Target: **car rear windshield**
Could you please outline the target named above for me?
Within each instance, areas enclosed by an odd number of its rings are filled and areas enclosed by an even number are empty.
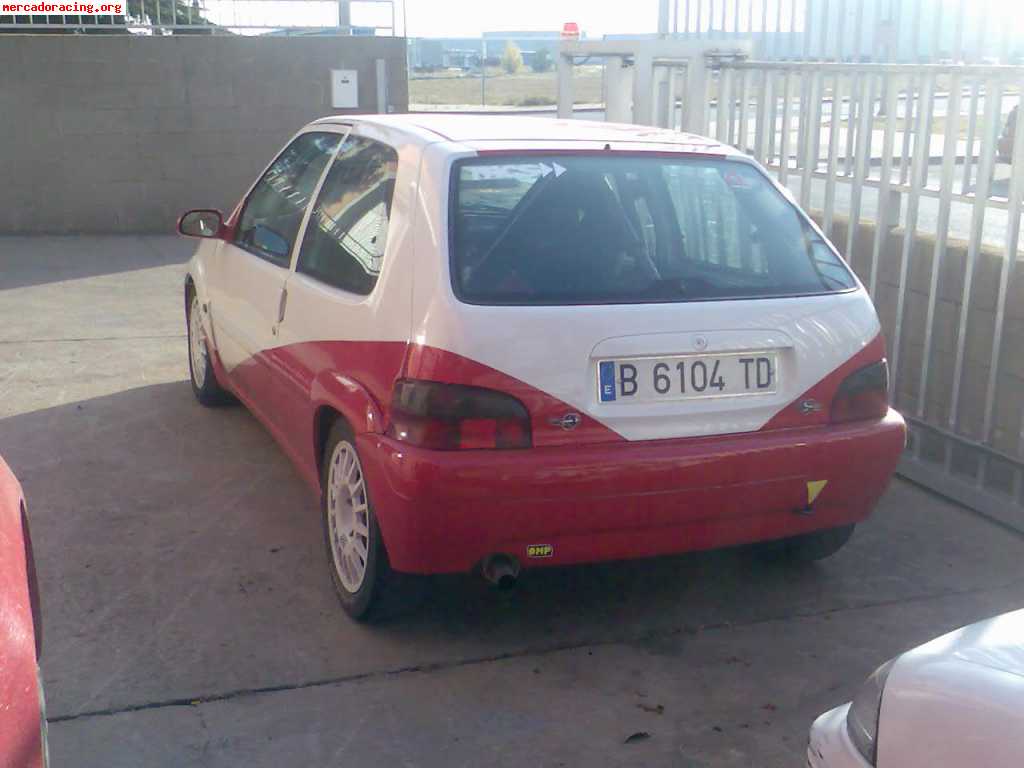
[[[810,295],[846,291],[857,285],[848,268],[798,211],[756,167],[741,161],[711,158],[599,154],[478,158],[456,162],[452,175],[451,234],[453,286],[460,300],[480,304],[576,304],[677,302]]]

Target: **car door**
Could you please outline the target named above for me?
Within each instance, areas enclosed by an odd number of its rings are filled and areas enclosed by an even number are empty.
[[[318,131],[300,134],[279,155],[254,186],[244,202],[231,241],[223,244],[216,268],[210,276],[211,312],[220,357],[234,384],[251,407],[269,424],[278,425],[277,405],[280,395],[267,352],[278,344],[278,326],[287,304],[286,284],[301,227],[324,171],[342,139],[344,134]]]
[[[392,300],[403,305],[389,308],[377,285],[385,256],[399,156],[390,145],[351,133],[344,141],[325,176],[307,222],[293,273],[288,282],[288,307],[279,331],[280,344],[274,351],[274,365],[280,373],[284,392],[282,416],[289,421],[287,440],[294,441],[293,452],[308,461],[312,443],[312,380],[325,371],[342,373],[378,396],[389,385],[402,355],[402,344],[387,344],[389,322],[386,318],[408,310],[408,295]]]

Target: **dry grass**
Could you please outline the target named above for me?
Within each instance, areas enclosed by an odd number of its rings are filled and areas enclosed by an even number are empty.
[[[487,106],[531,106],[554,105],[557,101],[557,80],[555,71],[544,73],[523,72],[511,75],[489,68],[487,74],[485,96]],[[411,104],[452,105],[482,105],[481,80],[478,73],[464,76],[446,73],[437,75],[411,77],[409,81],[409,99]],[[574,102],[579,103],[599,103],[603,102],[602,89],[602,73],[600,67],[578,67],[574,75]]]

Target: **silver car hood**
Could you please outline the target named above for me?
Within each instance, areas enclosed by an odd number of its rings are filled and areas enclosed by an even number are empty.
[[[965,662],[1024,677],[1024,609],[1004,614],[955,630],[911,651],[907,655],[915,657],[946,656]]]

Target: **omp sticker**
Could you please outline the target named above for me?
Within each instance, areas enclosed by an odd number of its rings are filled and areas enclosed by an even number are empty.
[[[526,549],[527,555],[530,558],[547,558],[553,556],[553,545],[547,544],[538,544],[536,545],[528,545]]]

